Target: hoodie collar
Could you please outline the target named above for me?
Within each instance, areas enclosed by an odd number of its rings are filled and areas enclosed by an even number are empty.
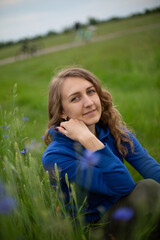
[[[110,132],[108,126],[103,127],[105,128],[102,127],[98,124],[96,124],[96,132],[97,130],[99,140],[101,141],[105,138],[108,137],[108,136]]]
[[[72,141],[72,142],[74,141],[63,134],[59,132],[57,130],[56,131],[54,126],[50,126],[52,127],[48,130],[49,135],[50,134],[52,138],[52,140],[57,140],[55,139],[61,140]]]

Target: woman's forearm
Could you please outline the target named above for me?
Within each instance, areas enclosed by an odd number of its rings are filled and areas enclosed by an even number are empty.
[[[96,151],[101,149],[104,148],[104,144],[95,136],[91,133],[92,134],[88,134],[85,136],[80,135],[79,138],[79,142],[88,150],[92,151]]]

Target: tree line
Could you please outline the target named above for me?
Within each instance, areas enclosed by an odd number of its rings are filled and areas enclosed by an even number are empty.
[[[74,23],[73,26],[65,28],[64,30],[59,33],[55,31],[51,31],[47,32],[47,34],[42,35],[38,35],[34,37],[30,38],[24,38],[17,41],[14,41],[0,42],[0,48],[1,48],[14,45],[19,43],[21,44],[25,41],[29,42],[32,41],[38,40],[49,36],[54,36],[59,35],[65,33],[69,33],[75,30],[76,30],[76,26],[85,27],[92,25],[97,25],[103,23],[114,21],[120,21],[120,20],[134,17],[151,14],[155,13],[159,13],[160,11],[160,7],[158,7],[151,9],[147,9],[142,13],[137,13],[130,15],[132,16],[126,17],[113,17],[109,19],[105,20],[100,20],[93,17],[89,18],[87,23],[85,24],[83,24],[79,22]]]

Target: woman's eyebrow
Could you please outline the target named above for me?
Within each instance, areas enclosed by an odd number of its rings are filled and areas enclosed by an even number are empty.
[[[73,93],[72,93],[69,95],[68,96],[69,99],[71,96],[81,93],[78,91]]]
[[[75,91],[77,92],[74,92],[67,96],[67,98],[73,97],[72,96],[80,93],[80,91]],[[95,86],[92,85],[86,88],[86,90],[88,90],[93,87]]]

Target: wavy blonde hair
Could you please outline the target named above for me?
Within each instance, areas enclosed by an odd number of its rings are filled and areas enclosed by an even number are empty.
[[[82,68],[74,67],[70,67],[59,72],[56,77],[51,80],[49,91],[48,106],[48,118],[49,116],[48,128],[45,133],[44,141],[48,145],[52,141],[51,137],[48,133],[48,130],[52,126],[56,127],[60,125],[61,120],[60,115],[62,111],[62,106],[60,90],[62,84],[65,79],[69,77],[79,77],[87,80],[92,83],[96,90],[101,102],[102,108],[102,112],[101,117],[99,122],[103,128],[106,125],[108,125],[110,132],[114,138],[118,150],[124,158],[128,152],[128,151],[124,143],[128,143],[133,151],[133,144],[129,136],[127,127],[122,118],[118,110],[114,107],[111,94],[107,91],[101,88],[100,82],[95,75],[88,71]]]

